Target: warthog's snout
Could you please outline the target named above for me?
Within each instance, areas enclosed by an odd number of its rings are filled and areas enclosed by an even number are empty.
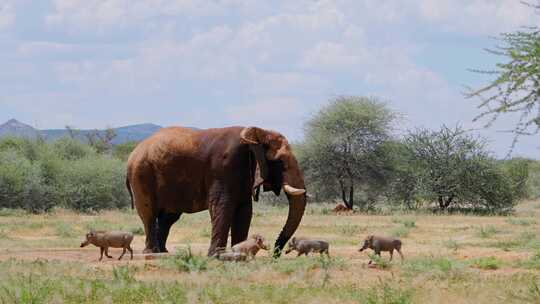
[[[80,246],[81,248],[86,246],[90,244],[89,243],[88,241],[85,241],[81,243]]]

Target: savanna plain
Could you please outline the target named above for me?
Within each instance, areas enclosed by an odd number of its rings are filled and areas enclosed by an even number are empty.
[[[520,202],[511,216],[478,216],[458,214],[435,214],[424,212],[381,214],[334,214],[330,205],[308,204],[302,223],[295,235],[326,239],[330,244],[330,257],[315,255],[297,258],[295,252],[272,260],[270,252],[262,251],[253,261],[234,263],[205,258],[211,235],[208,212],[184,215],[172,228],[168,243],[169,256],[146,260],[141,254],[144,244],[144,233],[138,216],[133,210],[109,211],[86,215],[60,209],[39,216],[8,209],[0,210],[0,303],[385,303],[540,303],[540,249],[539,226],[540,200]],[[132,261],[127,254],[123,260],[108,259],[98,262],[99,249],[93,246],[78,248],[84,234],[91,229],[122,230],[134,232],[135,257]],[[287,215],[287,207],[255,203],[250,233],[261,233],[270,243],[274,241]],[[359,242],[369,234],[397,236],[403,241],[404,262],[395,254],[393,262],[388,262],[388,253],[382,253],[381,259],[358,252]],[[118,258],[122,249],[110,249],[112,256]],[[376,267],[367,266],[370,258],[375,259]]]

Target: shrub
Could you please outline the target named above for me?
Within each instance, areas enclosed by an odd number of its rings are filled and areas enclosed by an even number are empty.
[[[127,161],[128,158],[130,154],[137,145],[139,143],[134,141],[130,141],[125,143],[114,146],[113,151],[113,155],[114,157],[123,161]]]
[[[121,208],[129,206],[129,199],[124,180],[125,168],[122,162],[111,157],[94,155],[93,157],[88,157],[67,163],[63,169],[60,179],[60,184],[64,206],[75,210],[84,211],[94,211],[109,208]]]
[[[492,213],[503,213],[511,211],[521,194],[514,191],[522,186],[524,174],[521,167],[517,167],[505,173],[487,151],[484,139],[471,136],[459,127],[452,129],[444,126],[438,131],[433,131],[422,129],[412,132],[405,138],[405,142],[410,152],[410,159],[404,161],[410,162],[411,176],[417,179],[417,192],[423,200],[436,203],[441,211],[456,208],[465,208],[475,211],[482,211]]]
[[[54,151],[61,159],[66,160],[78,160],[89,156],[95,154],[95,150],[88,145],[74,139],[69,138],[65,137],[58,140],[53,143],[52,147]]]
[[[529,177],[527,181],[528,197],[533,199],[540,198],[540,161],[536,160],[531,162],[529,165]]]
[[[8,151],[0,152],[0,208],[21,208],[28,211],[33,212],[47,211],[53,207],[55,198],[53,188],[45,184],[42,175],[40,167],[34,164],[15,151]]]
[[[36,213],[50,210],[53,206],[59,206],[81,211],[93,211],[108,208],[121,208],[129,205],[129,197],[124,184],[125,166],[122,161],[106,155],[99,155],[89,146],[72,139],[64,138],[50,144],[37,140],[8,138],[0,140],[0,208],[17,208]]]

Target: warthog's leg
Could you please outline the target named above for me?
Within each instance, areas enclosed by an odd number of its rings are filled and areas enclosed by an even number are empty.
[[[124,246],[122,254],[119,256],[118,260],[121,260],[125,253],[126,253],[126,249]]]
[[[105,256],[109,257],[107,258],[111,258],[113,257],[109,255],[108,250],[110,248],[106,247],[105,248]]]
[[[126,248],[129,250],[131,258],[129,259],[133,260],[133,251],[131,247],[129,246]]]
[[[99,261],[101,261],[103,257],[104,249],[103,247],[100,247],[100,256]]]
[[[402,261],[403,261],[404,257],[400,249],[397,249],[397,253],[398,252],[400,256]]]
[[[393,249],[389,251],[390,255],[390,260],[388,261],[392,261],[393,257]]]

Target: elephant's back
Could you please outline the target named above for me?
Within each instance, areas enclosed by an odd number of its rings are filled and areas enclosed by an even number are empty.
[[[149,137],[138,144],[132,152],[128,160],[128,167],[137,166],[138,163],[143,162],[151,163],[160,162],[174,154],[184,154],[193,152],[196,142],[195,131],[189,128],[177,127],[170,127],[161,129]]]

